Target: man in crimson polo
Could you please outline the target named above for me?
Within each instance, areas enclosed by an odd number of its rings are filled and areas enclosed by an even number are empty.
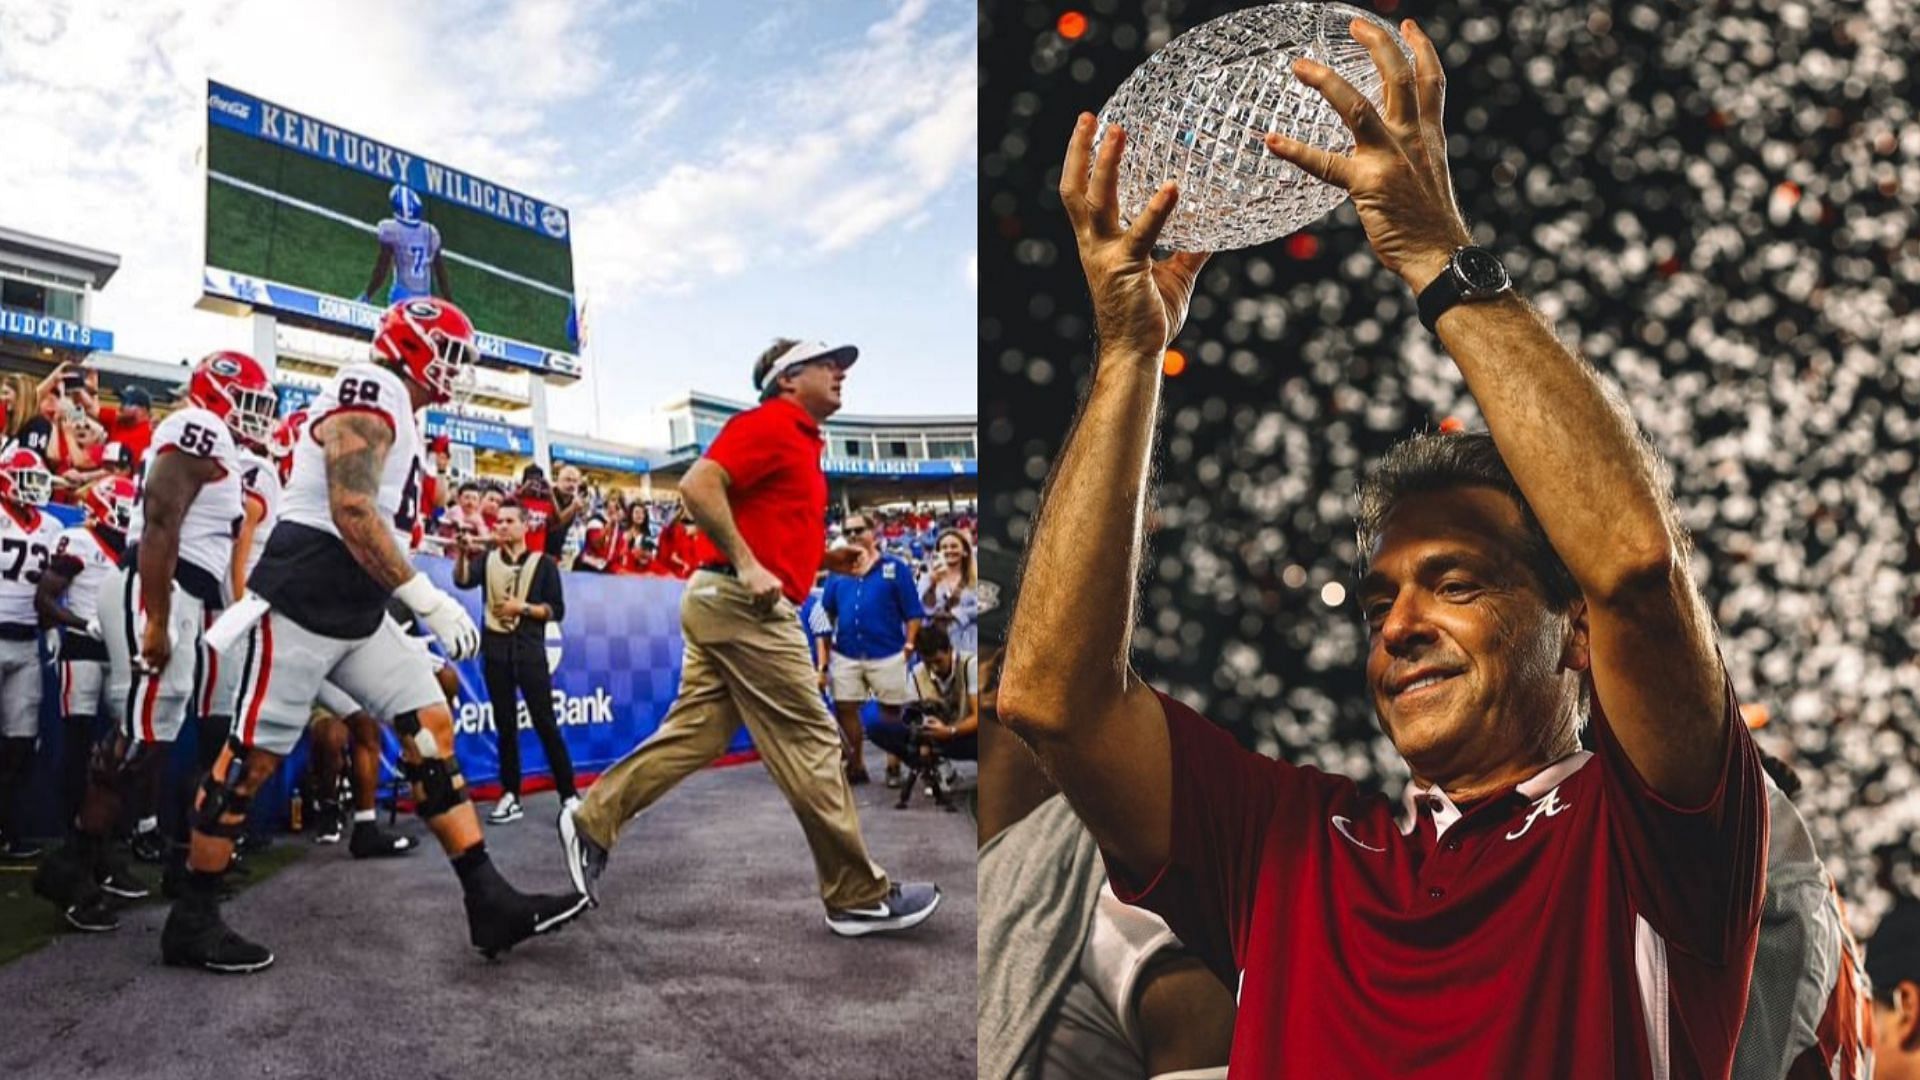
[[[753,375],[763,403],[731,419],[679,485],[688,512],[711,540],[717,556],[691,574],[680,609],[685,649],[678,695],[656,733],[603,774],[579,807],[562,811],[560,829],[573,881],[598,904],[596,884],[622,826],[694,771],[721,756],[741,723],[747,725],[760,758],[796,813],[812,852],[828,927],[842,937],[905,930],[927,919],[939,904],[940,891],[930,883],[893,883],[868,856],[850,786],[841,769],[840,732],[818,693],[816,673],[797,612],[823,564],[836,573],[862,570],[866,552],[858,548],[825,549],[827,485],[819,460],[824,446],[819,424],[841,407],[840,388],[858,350],[781,338],[758,359]]]
[[[1386,31],[1357,20],[1352,29],[1381,72],[1385,101],[1377,108],[1326,67],[1299,59],[1293,72],[1326,98],[1355,133],[1350,156],[1269,135],[1270,152],[1349,193],[1375,254],[1421,297],[1421,315],[1454,360],[1491,433],[1419,436],[1393,448],[1361,485],[1358,601],[1369,631],[1365,681],[1380,723],[1413,774],[1401,799],[1363,795],[1350,779],[1252,754],[1187,705],[1150,690],[1127,664],[1164,350],[1180,328],[1204,254],[1151,255],[1180,194],[1169,184],[1122,230],[1116,179],[1127,135],[1110,127],[1094,156],[1094,117],[1080,117],[1060,180],[1096,311],[1100,348],[1090,391],[1058,463],[1034,535],[997,700],[999,718],[1028,742],[1098,842],[1117,895],[1158,913],[1238,998],[1231,1067],[1237,1077],[1727,1077],[1746,1001],[1760,915],[1769,823],[1763,774],[1689,571],[1689,543],[1668,502],[1657,461],[1617,397],[1472,243],[1452,198],[1440,121],[1443,82],[1434,43],[1406,21],[1411,66]]]

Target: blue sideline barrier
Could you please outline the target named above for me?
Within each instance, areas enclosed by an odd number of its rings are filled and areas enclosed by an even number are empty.
[[[562,573],[567,612],[561,624],[549,628],[547,650],[554,667],[557,717],[577,774],[598,773],[656,730],[677,690],[682,653],[678,608],[684,583],[676,579]],[[478,659],[457,664],[461,690],[455,712],[456,750],[469,783],[483,786],[498,780],[498,741]],[[63,734],[50,664],[41,712],[41,743],[28,793],[24,826],[29,835],[52,837],[64,831],[56,789]],[[305,756],[305,739],[256,799],[261,822],[284,825]],[[452,560],[424,555],[415,561],[429,577],[458,596],[479,621],[480,591],[452,589]],[[549,774],[544,750],[524,719],[521,726],[522,772],[529,779]],[[193,760],[194,726],[189,722],[176,749],[171,772],[176,783],[185,782]],[[751,743],[744,726],[730,745],[729,752],[749,751]],[[387,733],[384,764],[389,777],[398,749]]]

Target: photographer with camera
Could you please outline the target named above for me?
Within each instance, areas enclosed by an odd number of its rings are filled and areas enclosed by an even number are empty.
[[[921,662],[912,672],[911,683],[915,698],[898,721],[884,715],[865,727],[868,738],[892,756],[915,767],[935,761],[978,760],[979,670],[977,654],[956,650],[946,630],[936,623],[921,627],[916,643]],[[952,781],[949,775],[942,777],[947,785]],[[894,779],[890,767],[889,783]]]

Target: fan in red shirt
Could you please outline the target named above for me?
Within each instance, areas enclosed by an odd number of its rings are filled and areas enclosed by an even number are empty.
[[[1401,799],[1363,794],[1352,780],[1247,752],[1188,706],[1150,691],[1127,666],[1164,348],[1179,330],[1204,254],[1151,255],[1179,194],[1164,188],[1123,231],[1115,182],[1127,136],[1109,127],[1094,159],[1094,117],[1083,115],[1071,140],[1060,186],[1091,289],[1101,348],[1092,387],[1057,465],[1032,543],[997,702],[1000,718],[1030,744],[1100,845],[1116,892],[1159,914],[1238,996],[1231,1066],[1235,1076],[1683,1078],[1727,1076],[1752,972],[1769,832],[1764,778],[1689,572],[1689,544],[1668,503],[1654,455],[1598,377],[1512,289],[1496,255],[1471,247],[1447,178],[1435,45],[1408,20],[1413,69],[1385,30],[1358,20],[1352,30],[1379,66],[1386,94],[1379,110],[1327,68],[1301,59],[1293,67],[1355,130],[1350,157],[1269,136],[1270,151],[1350,194],[1377,257],[1411,287],[1492,433],[1416,436],[1390,451],[1361,485],[1358,602],[1367,619],[1366,685],[1380,723],[1413,774]]]

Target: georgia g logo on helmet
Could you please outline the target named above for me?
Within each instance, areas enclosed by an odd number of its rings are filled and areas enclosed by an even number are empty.
[[[215,374],[228,378],[233,378],[239,376],[243,370],[241,365],[231,357],[223,354],[216,354],[209,358],[208,365],[210,370]]]

